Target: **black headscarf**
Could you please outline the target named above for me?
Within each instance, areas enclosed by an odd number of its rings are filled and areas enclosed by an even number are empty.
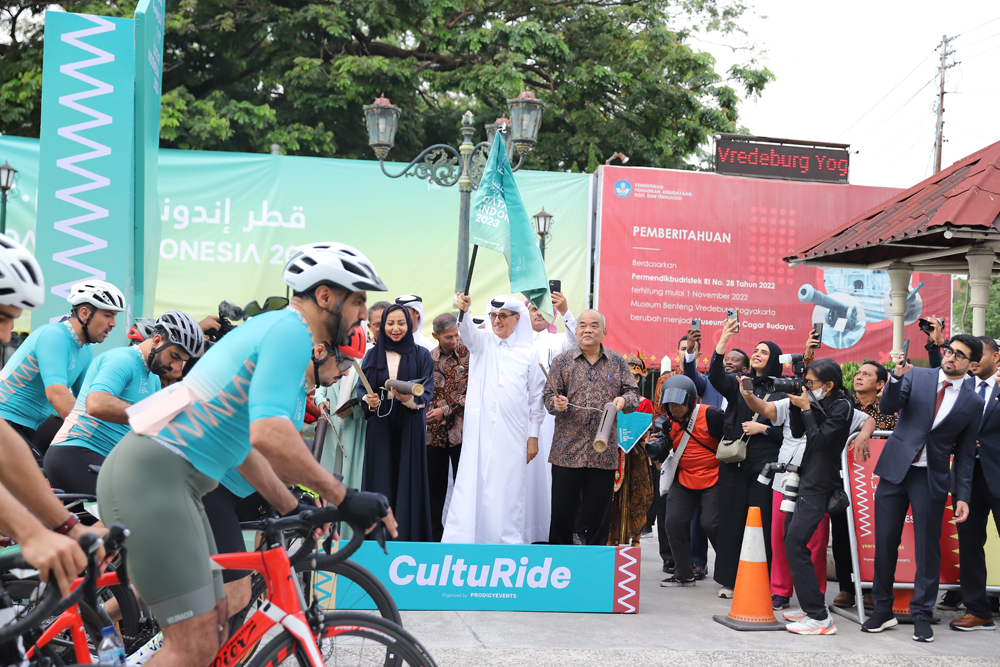
[[[782,371],[782,365],[778,359],[782,354],[781,348],[771,341],[760,341],[768,347],[770,354],[766,365],[763,374],[759,376],[755,374],[754,369],[751,369],[751,376],[755,386],[765,383],[772,376],[776,377],[781,375]]]
[[[373,349],[364,359],[362,369],[367,377],[373,382],[380,374],[388,378],[387,371],[386,351],[392,351],[400,354],[400,362],[397,374],[397,380],[413,380],[416,372],[415,353],[416,346],[413,334],[413,326],[409,313],[405,307],[393,304],[382,312],[380,332]],[[399,341],[393,341],[386,331],[386,324],[389,314],[397,310],[401,311],[406,319],[408,331]]]

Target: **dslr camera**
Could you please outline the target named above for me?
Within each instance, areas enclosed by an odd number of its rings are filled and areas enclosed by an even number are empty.
[[[921,331],[928,335],[932,334],[932,326],[931,322],[936,321],[939,325],[943,333],[944,327],[944,318],[921,318],[918,322],[918,326]]]
[[[669,418],[666,414],[654,420],[651,432],[655,437],[646,444],[645,447],[647,456],[655,463],[663,463],[667,458],[673,447],[672,438],[668,424]]]
[[[783,498],[779,507],[780,511],[784,513],[794,513],[795,505],[799,490],[800,477],[799,473],[800,467],[791,464],[774,462],[764,466],[757,480],[760,484],[770,485],[775,473],[785,473],[782,483]]]
[[[798,354],[784,354],[779,356],[779,362],[782,364],[792,364],[794,377],[770,377],[765,384],[765,391],[770,394],[783,393],[799,395],[805,386],[804,375],[805,377],[806,367],[802,355]]]

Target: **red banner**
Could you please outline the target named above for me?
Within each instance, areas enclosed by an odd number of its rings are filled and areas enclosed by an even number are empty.
[[[875,542],[874,507],[874,495],[879,479],[873,472],[886,440],[872,438],[870,442],[870,458],[862,463],[852,452],[847,452],[850,471],[851,498],[859,560],[861,582],[873,582],[874,572]],[[941,569],[940,584],[959,584],[959,563],[957,531],[950,495],[942,522],[941,543]],[[913,583],[916,569],[914,550],[913,518],[911,509],[907,513],[898,555],[895,579],[896,583]]]
[[[639,168],[603,167],[599,209],[599,253],[597,265],[597,306],[609,321],[607,346],[620,352],[633,352],[640,348],[658,358],[674,356],[679,338],[690,328],[692,319],[701,319],[705,358],[710,356],[728,309],[738,309],[742,331],[729,343],[750,353],[760,340],[774,341],[786,352],[801,353],[813,322],[824,322],[823,346],[817,353],[841,361],[872,359],[888,362],[892,339],[888,273],[884,271],[790,267],[781,259],[811,240],[838,227],[899,191],[895,189],[757,179],[705,173]],[[922,316],[950,317],[950,276],[914,273],[908,303],[906,335],[912,339],[911,357],[926,356],[922,349],[925,338],[915,323]]]

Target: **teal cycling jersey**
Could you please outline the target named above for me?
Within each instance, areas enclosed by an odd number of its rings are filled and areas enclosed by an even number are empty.
[[[296,414],[303,412],[306,399],[305,373],[312,354],[312,338],[305,319],[296,309],[287,309],[258,315],[230,332],[207,352],[181,383],[191,392],[194,401],[171,419],[154,438],[188,460],[197,470],[218,481],[231,469],[241,465],[250,451],[249,424],[264,418],[283,418],[294,422]]]
[[[245,498],[255,492],[255,488],[243,477],[239,471],[234,468],[227,471],[219,482],[235,495],[241,498]],[[304,400],[297,406],[295,414],[290,417],[297,430],[301,430],[304,423],[306,405]]]
[[[161,389],[160,378],[149,371],[140,349],[135,346],[112,349],[98,356],[88,369],[73,409],[54,439],[52,445],[78,446],[90,449],[104,456],[108,455],[114,447],[129,431],[128,424],[117,424],[101,420],[87,413],[87,397],[93,392],[105,392],[128,403],[133,404]]]
[[[37,429],[44,420],[56,413],[44,393],[48,386],[63,385],[71,389],[74,395],[78,394],[84,377],[93,358],[93,349],[77,336],[69,321],[41,325],[28,336],[0,372],[0,417],[31,429]]]

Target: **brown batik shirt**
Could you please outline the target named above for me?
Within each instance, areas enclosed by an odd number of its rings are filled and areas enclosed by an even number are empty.
[[[879,399],[877,398],[867,406],[862,406],[856,395],[853,399],[853,404],[854,408],[867,414],[875,419],[877,430],[882,430],[891,431],[896,427],[897,413],[887,414],[881,413],[879,409]]]
[[[444,355],[440,346],[431,351],[431,356],[434,363],[434,403],[429,409],[439,408],[443,410],[443,419],[427,424],[427,445],[438,447],[456,446],[462,444],[464,410],[467,390],[469,361],[470,354],[468,348],[460,343],[451,355]]]
[[[624,413],[631,413],[638,408],[640,400],[637,385],[624,357],[603,347],[598,360],[592,365],[578,345],[570,350],[555,357],[551,363],[549,374],[560,395],[567,397],[571,405],[565,412],[557,412],[554,403],[555,393],[550,385],[546,382],[543,398],[546,409],[555,416],[555,427],[549,462],[555,465],[571,468],[593,468],[615,470],[618,462],[617,429],[613,429],[605,452],[597,452],[592,445],[598,430],[604,406],[620,396],[625,400]]]

